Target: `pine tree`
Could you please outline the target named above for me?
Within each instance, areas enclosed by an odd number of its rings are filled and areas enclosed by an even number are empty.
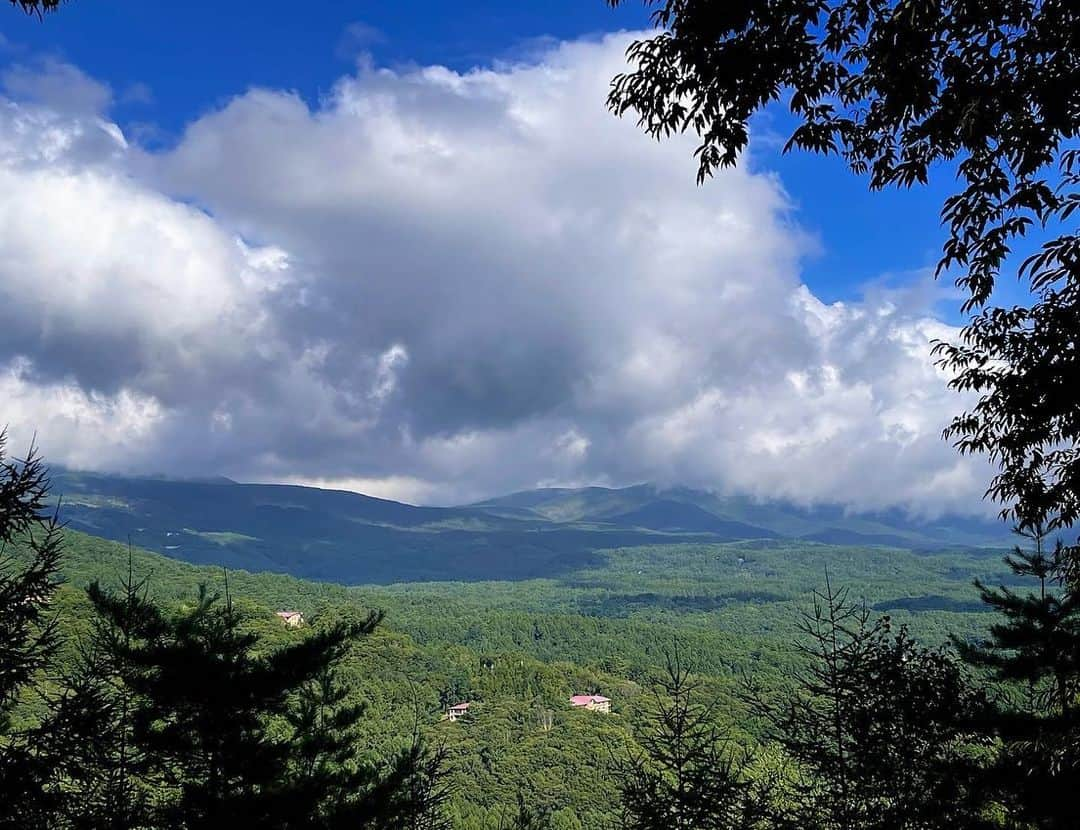
[[[10,718],[11,708],[39,673],[53,663],[59,644],[57,627],[48,609],[55,591],[62,551],[62,529],[56,512],[46,513],[49,490],[48,471],[33,445],[23,459],[10,459],[6,453],[6,434],[0,430],[0,794],[0,827],[34,828],[48,826],[53,806],[44,787],[50,768],[27,735],[13,730]]]
[[[778,703],[773,692],[751,686],[745,696],[753,712],[763,719],[767,736],[783,749],[795,765],[793,790],[784,796],[786,806],[777,823],[783,827],[829,830],[939,830],[980,826],[978,803],[968,775],[965,750],[975,742],[968,724],[981,709],[980,696],[970,688],[957,662],[945,651],[920,648],[902,628],[894,634],[888,617],[873,619],[864,605],[848,601],[846,590],[834,590],[827,579],[825,592],[815,594],[814,608],[800,623],[803,639],[799,646],[806,660],[806,669],[795,678],[795,689]]]
[[[113,791],[154,792],[147,826],[185,830],[213,830],[239,827],[271,830],[329,830],[340,827],[418,830],[438,827],[444,798],[441,754],[429,752],[418,739],[383,768],[359,764],[356,726],[363,709],[351,703],[334,670],[352,642],[370,633],[380,621],[377,613],[361,621],[341,621],[315,630],[300,640],[267,652],[226,593],[224,602],[201,587],[195,607],[174,614],[166,612],[130,583],[121,594],[92,585],[88,594],[101,621],[97,643],[105,653],[127,707],[120,722],[114,694],[73,696],[112,728],[111,738],[104,729],[98,769],[116,771],[117,739],[122,737],[132,782],[115,777]]]
[[[62,550],[61,527],[56,513],[46,514],[45,509],[49,493],[48,471],[33,446],[24,460],[9,459],[6,454],[6,434],[0,431],[0,729],[6,728],[10,706],[37,671],[49,664],[56,652],[58,641],[55,623],[48,615],[48,608],[55,589]],[[11,555],[16,547],[25,552],[16,560]]]
[[[516,796],[517,810],[509,817],[504,816],[499,819],[498,830],[547,830],[550,826],[550,815],[549,811],[532,806],[528,802],[523,792],[519,790]]]
[[[619,767],[622,809],[622,827],[631,830],[749,830],[764,827],[769,798],[764,786],[753,784],[748,773],[748,756],[744,753],[736,753],[717,731],[713,709],[699,701],[699,690],[676,644],[667,656],[665,673],[657,682],[650,716],[639,737],[641,751],[634,751]]]
[[[440,827],[440,812],[448,793],[443,784],[441,753],[428,751],[419,735],[414,733],[412,744],[393,758],[385,768],[364,762],[358,757],[361,746],[361,721],[365,713],[364,703],[355,701],[333,665],[342,656],[340,651],[304,687],[286,717],[294,731],[290,743],[288,783],[276,814],[294,812],[294,826],[326,828],[395,827],[419,830]],[[374,611],[366,619],[347,623],[349,634],[342,647],[373,632],[383,617]]]
[[[130,552],[128,570],[118,594],[112,595],[113,615],[96,615],[91,638],[80,644],[77,662],[61,679],[62,692],[57,696],[45,721],[34,731],[33,740],[50,765],[52,790],[55,794],[55,826],[83,830],[129,830],[151,826],[150,791],[156,783],[150,774],[150,760],[135,741],[134,722],[135,701],[123,685],[118,657],[132,648],[135,638],[147,634],[146,619],[153,607],[147,600],[147,581],[135,579]],[[91,595],[103,593],[97,584],[90,587]]]
[[[1076,797],[1080,781],[1080,605],[1070,552],[1059,540],[1048,551],[1046,527],[1037,524],[1018,528],[1017,533],[1033,543],[1029,551],[1018,546],[1004,559],[1014,576],[1036,583],[1036,589],[1022,594],[1004,587],[992,588],[980,581],[975,582],[983,601],[1003,618],[991,627],[985,643],[957,643],[962,655],[974,664],[984,668],[1013,692],[999,700],[995,716],[986,723],[987,733],[1001,740],[1003,749],[988,776],[990,791],[1003,801],[1017,819],[1048,830],[1080,827],[1080,802]]]
[[[373,830],[449,830],[450,823],[444,811],[452,792],[446,778],[444,749],[430,750],[418,734],[414,734],[411,745],[393,758],[388,768],[382,771],[380,780],[365,793],[364,798],[355,805],[351,814],[357,819],[353,824],[341,823],[341,827],[358,827]]]

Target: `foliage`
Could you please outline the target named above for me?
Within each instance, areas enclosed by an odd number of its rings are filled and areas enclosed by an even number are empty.
[[[202,587],[195,602],[170,609],[151,597],[148,582],[134,579],[135,552],[129,550],[127,572],[118,590],[93,582],[86,593],[56,587],[63,533],[54,515],[40,513],[48,492],[48,476],[33,450],[20,462],[0,461],[0,540],[13,548],[0,579],[0,619],[4,622],[0,655],[4,720],[0,734],[0,826],[21,828],[127,828],[207,830],[226,827],[330,829],[339,827],[414,830],[444,827],[443,807],[448,797],[441,752],[429,752],[418,733],[407,746],[379,758],[359,756],[365,746],[356,729],[364,708],[347,701],[336,676],[356,640],[371,636],[382,616],[347,614],[272,648],[251,626],[248,614],[227,595],[224,604]],[[81,599],[76,620],[66,614],[72,594]]]
[[[770,796],[761,782],[755,783],[749,772],[749,760],[746,754],[736,754],[717,731],[711,706],[699,702],[699,686],[693,679],[676,642],[668,656],[664,674],[658,681],[651,711],[639,730],[641,749],[630,753],[620,769],[622,812],[622,826],[628,830],[749,830],[766,827]]]
[[[1013,693],[998,701],[997,709],[983,725],[988,735],[1002,741],[1002,750],[988,777],[987,787],[1021,820],[1042,828],[1071,828],[1080,824],[1080,808],[1074,795],[1080,785],[1080,713],[1076,712],[1080,690],[1080,601],[1068,576],[1070,561],[1060,540],[1048,552],[1045,528],[1018,531],[1033,543],[1031,551],[1018,548],[1004,560],[1016,575],[1037,584],[1036,590],[1024,593],[977,584],[984,602],[998,613],[1000,621],[991,626],[987,642],[957,642],[963,656],[974,664],[989,670],[995,677],[1010,684]]]
[[[0,828],[38,819],[53,807],[42,796],[41,783],[49,768],[38,762],[31,741],[11,728],[10,711],[39,671],[51,664],[59,645],[56,621],[48,614],[60,565],[63,533],[56,514],[42,514],[49,488],[48,472],[33,446],[22,460],[6,456],[6,435],[0,431],[0,791],[6,795],[0,802]],[[12,558],[8,552],[18,543],[24,552],[22,559]]]
[[[30,14],[42,15],[42,14],[56,11],[66,0],[10,0],[11,5],[22,9],[25,13]]]
[[[641,126],[657,138],[688,129],[699,134],[699,180],[735,162],[748,142],[750,116],[783,97],[798,123],[784,148],[840,154],[853,173],[867,176],[871,189],[925,184],[936,166],[956,171],[961,188],[944,202],[941,216],[949,232],[937,272],[958,268],[957,285],[966,291],[965,312],[985,306],[1019,239],[1036,227],[1061,229],[1018,269],[1034,293],[1029,307],[985,309],[963,331],[960,344],[937,344],[942,363],[953,373],[952,387],[981,394],[974,408],[954,420],[947,431],[962,452],[986,452],[1000,469],[988,492],[1020,523],[1070,527],[1080,514],[1076,334],[1080,320],[1080,237],[1067,227],[1080,200],[1076,142],[1080,125],[1080,7],[1070,0],[759,0],[731,4],[684,0],[661,0],[652,17],[660,32],[629,47],[632,70],[615,78],[608,101],[615,113],[637,112]]]
[[[501,818],[497,830],[546,830],[550,825],[550,816],[546,811],[532,807],[527,803],[523,794],[519,792],[517,796],[517,809],[510,818]]]
[[[135,739],[134,702],[122,682],[120,656],[131,647],[139,626],[154,607],[146,601],[145,583],[135,580],[129,551],[129,565],[119,596],[114,599],[116,614],[113,620],[95,614],[90,636],[79,643],[77,657],[59,679],[60,692],[55,695],[42,722],[30,731],[37,753],[51,768],[47,791],[53,794],[55,803],[54,825],[75,828],[139,828],[152,826],[151,798],[153,786],[140,786],[141,781],[151,784],[151,758]]]
[[[491,652],[485,655],[441,642],[423,646],[381,625],[350,648],[329,674],[323,672],[289,694],[287,711],[270,719],[270,738],[289,740],[289,787],[302,787],[306,768],[341,784],[377,772],[381,783],[364,803],[435,805],[442,809],[399,809],[395,823],[376,826],[426,827],[450,820],[455,828],[490,828],[511,816],[519,790],[559,828],[599,828],[616,807],[615,787],[598,761],[622,746],[627,724],[618,716],[595,716],[569,711],[567,696],[591,685],[610,692],[616,681],[591,670],[565,663],[548,665],[519,653]],[[135,582],[168,621],[193,614],[198,605],[187,585],[222,581],[221,570],[198,568],[68,531],[68,556],[63,566],[70,584],[61,587],[56,603],[67,647],[61,657],[67,668],[47,696],[68,697],[68,679],[80,675],[85,644],[97,651],[99,619],[85,592],[76,588],[90,573],[101,576],[100,589],[122,602],[130,570],[150,577]],[[258,636],[257,655],[265,656],[338,624],[360,624],[369,619],[366,593],[330,584],[306,583],[281,575],[229,573],[229,585],[242,632]],[[75,770],[117,768],[117,739],[106,718],[99,718],[101,741],[65,741],[70,754],[58,777],[70,793],[69,806],[92,801],[100,795],[72,774]],[[439,691],[455,685],[465,698],[480,701],[473,719],[455,724],[440,722]],[[154,769],[141,768],[128,743],[128,764],[137,768],[137,787],[160,801],[172,792]],[[302,607],[310,625],[298,630],[285,628],[273,615],[273,608]],[[36,698],[24,701],[18,714],[25,725],[49,720],[53,713]],[[136,710],[143,706],[131,693],[112,699],[111,713],[118,714],[125,699]],[[537,711],[551,712],[551,727],[545,731],[537,719]],[[349,814],[360,827],[371,818],[359,808]],[[344,712],[363,713],[350,731]],[[109,678],[119,691],[128,688],[115,677]],[[629,694],[618,692],[620,703],[630,704]],[[441,609],[434,607],[427,612],[436,619]],[[74,700],[65,708],[76,711]]]
[[[49,486],[47,471],[32,446],[24,460],[10,460],[5,453],[5,435],[0,431],[0,718],[36,671],[46,665],[57,648],[55,625],[45,617],[54,590],[61,554],[61,528],[56,515],[47,516],[42,513]],[[9,547],[23,541],[32,553],[25,567],[19,568],[8,556]]]
[[[168,615],[131,585],[120,595],[92,584],[88,594],[101,623],[97,644],[116,673],[121,697],[131,705],[119,740],[141,754],[140,784],[155,791],[148,827],[219,828],[239,825],[256,828],[413,827],[435,803],[417,785],[426,758],[419,745],[392,764],[389,773],[366,765],[352,766],[357,748],[355,725],[363,710],[344,705],[334,681],[334,669],[355,639],[370,635],[380,620],[377,613],[355,623],[341,621],[314,631],[300,640],[269,651],[261,650],[259,636],[243,627],[243,615],[227,594],[224,604],[202,588],[193,607]],[[304,690],[298,703],[292,698],[296,690]]]
[[[971,794],[965,751],[974,741],[969,722],[982,709],[979,697],[971,688],[954,660],[945,651],[920,648],[903,628],[894,633],[888,618],[872,619],[865,607],[848,601],[845,589],[835,590],[828,581],[824,592],[816,593],[813,611],[803,616],[801,649],[808,660],[790,693],[778,699],[753,684],[745,696],[753,711],[766,723],[766,736],[780,746],[796,764],[791,790],[779,826],[836,830],[913,830],[977,826],[981,806]]]
[[[779,541],[637,547],[601,552],[595,565],[560,580],[349,587],[270,573],[229,572],[229,589],[245,630],[259,635],[262,654],[304,638],[315,628],[366,621],[371,607],[383,608],[387,621],[347,651],[333,673],[345,699],[328,707],[363,708],[356,726],[357,763],[388,771],[419,734],[425,744],[443,748],[445,783],[451,790],[443,814],[456,830],[486,830],[514,820],[520,792],[531,814],[558,830],[607,830],[621,810],[615,770],[639,748],[654,701],[642,688],[665,666],[665,648],[676,638],[694,658],[698,700],[712,708],[717,730],[740,746],[755,746],[766,737],[762,722],[745,717],[738,696],[744,673],[750,673],[773,701],[785,698],[785,681],[805,663],[793,647],[799,607],[824,570],[858,587],[869,603],[894,610],[905,599],[925,599],[925,607],[892,611],[928,643],[943,643],[951,630],[968,639],[983,635],[992,614],[947,610],[971,596],[970,580],[1018,584],[992,551],[967,550],[932,554],[866,547],[839,547]],[[65,676],[77,673],[82,643],[95,641],[96,616],[81,586],[99,579],[102,587],[122,594],[130,573],[148,575],[143,589],[152,601],[171,614],[193,609],[192,586],[204,583],[223,589],[222,569],[195,566],[67,530],[63,584],[53,603],[67,647],[60,654]],[[616,712],[609,716],[570,710],[568,695],[595,691],[613,698]],[[471,718],[453,724],[440,720],[449,699],[474,701]],[[25,699],[14,717],[28,726],[49,713],[37,697]],[[296,631],[279,624],[274,609],[301,609],[311,626]],[[290,695],[290,713],[274,728],[290,731],[311,684]],[[769,769],[756,751],[752,774]]]

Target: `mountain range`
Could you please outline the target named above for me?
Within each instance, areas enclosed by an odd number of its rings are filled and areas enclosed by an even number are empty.
[[[243,484],[223,478],[192,480],[121,476],[59,470],[53,474],[53,491],[63,502],[63,517],[73,529],[149,549],[188,562],[274,572],[349,584],[447,580],[475,581],[555,577],[601,563],[599,551],[645,545],[784,539],[815,543],[934,550],[952,547],[999,547],[1008,543],[1007,528],[993,521],[955,516],[923,521],[899,510],[854,514],[837,505],[807,508],[780,501],[766,502],[680,487],[664,488],[649,484],[621,488],[537,489],[456,507],[423,507],[354,493],[291,485]]]

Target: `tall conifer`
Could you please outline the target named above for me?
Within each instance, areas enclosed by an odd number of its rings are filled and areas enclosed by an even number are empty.
[[[976,585],[984,602],[1000,616],[983,643],[957,642],[963,657],[988,671],[1006,686],[993,717],[984,724],[987,733],[1001,741],[1002,751],[988,778],[991,792],[1003,801],[1017,819],[1050,830],[1080,827],[1080,729],[1078,698],[1080,694],[1080,601],[1071,560],[1075,552],[1057,541],[1050,548],[1045,527],[1036,524],[1018,528],[1016,532],[1030,542],[1028,550],[1018,546],[1004,559],[1014,576],[1033,584],[1031,590],[1019,592],[1004,586],[993,588],[978,580]]]
[[[50,605],[57,584],[62,545],[62,529],[56,512],[48,512],[49,480],[47,469],[33,445],[23,459],[10,458],[6,452],[6,434],[0,430],[0,794],[0,828],[30,828],[47,826],[54,806],[44,787],[50,768],[26,733],[12,728],[11,709],[41,672],[52,664],[60,643]]]

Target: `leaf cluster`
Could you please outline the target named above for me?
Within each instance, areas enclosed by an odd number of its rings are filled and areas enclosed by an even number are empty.
[[[735,163],[748,143],[750,118],[770,103],[785,100],[797,123],[784,148],[838,155],[874,189],[925,185],[938,167],[955,171],[959,189],[945,200],[940,216],[948,232],[936,272],[951,272],[967,297],[962,310],[977,313],[956,343],[937,343],[937,354],[955,389],[979,394],[975,407],[955,419],[944,433],[965,453],[986,453],[999,470],[987,493],[1003,505],[1002,514],[1028,527],[1041,522],[1068,528],[1080,517],[1080,419],[1078,337],[1080,330],[1080,239],[1073,224],[1080,199],[1076,143],[1080,129],[1080,6],[1071,0],[748,0],[724,4],[708,0],[650,1],[658,34],[631,44],[627,55],[633,67],[613,80],[608,101],[615,113],[636,112],[641,126],[657,138],[685,131],[697,133],[699,180]],[[1054,231],[1016,271],[1030,286],[1032,302],[1013,308],[985,308],[1020,239],[1035,231]]]

